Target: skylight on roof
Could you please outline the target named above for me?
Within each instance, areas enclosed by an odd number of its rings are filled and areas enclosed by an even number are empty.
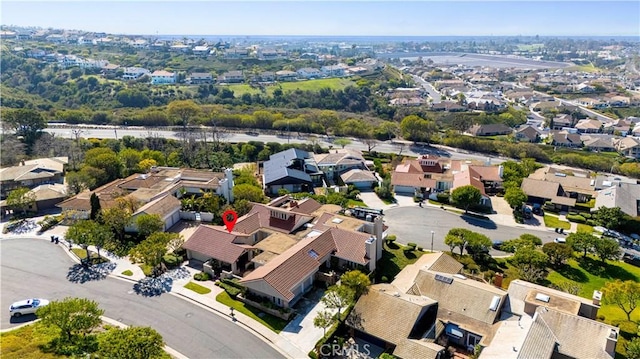
[[[500,296],[494,296],[490,305],[490,308],[488,308],[492,311],[496,311],[500,302]]]
[[[548,303],[550,300],[550,296],[541,293],[537,293],[535,299],[543,302]]]
[[[308,252],[309,256],[314,259],[318,259],[319,257],[318,253],[315,250],[311,249]]]
[[[343,222],[343,219],[338,218],[334,218],[332,221],[332,223],[339,224]]]
[[[438,281],[444,282],[445,283],[450,284],[453,282],[453,278],[445,276],[438,274],[436,274],[435,279]]]

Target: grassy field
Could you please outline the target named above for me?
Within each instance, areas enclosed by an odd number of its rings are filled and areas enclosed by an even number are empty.
[[[271,85],[266,87],[266,93],[271,96],[276,88],[281,88],[283,92],[287,92],[294,91],[298,89],[305,91],[318,91],[323,88],[329,88],[333,90],[339,90],[354,84],[351,80],[343,78],[330,78],[326,79],[322,79],[293,82],[282,82],[276,85]],[[247,84],[231,84],[226,87],[234,92],[235,97],[241,96],[246,93],[253,94],[262,93],[259,88],[252,87]]]
[[[571,226],[569,222],[565,221],[561,221],[557,216],[546,214],[544,216],[544,222],[546,227],[553,228],[557,228],[570,229]]]
[[[568,71],[580,71],[584,72],[593,73],[602,72],[602,69],[596,67],[591,63],[587,65],[579,65],[568,67],[563,70]]]
[[[59,356],[52,353],[45,353],[40,350],[40,346],[51,342],[58,334],[56,328],[49,328],[38,322],[31,325],[28,325],[15,330],[0,334],[0,357],[4,359],[39,359],[68,358],[65,356]]]
[[[424,252],[413,251],[408,253],[404,251],[404,246],[393,243],[390,245],[384,244],[382,257],[378,263],[377,274],[378,280],[381,280],[384,275],[390,283],[399,272],[408,265],[415,263]]]
[[[217,301],[227,306],[232,307],[236,310],[244,314],[261,323],[270,329],[277,333],[281,332],[287,324],[288,322],[284,320],[263,312],[251,306],[246,305],[242,302],[232,299],[225,290],[215,297]]]
[[[199,284],[192,282],[190,282],[185,285],[184,286],[184,287],[193,291],[199,294],[207,294],[211,292],[211,289],[210,289]]]

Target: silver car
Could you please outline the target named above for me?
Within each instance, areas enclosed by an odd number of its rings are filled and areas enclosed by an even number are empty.
[[[49,304],[49,300],[45,299],[35,298],[31,298],[33,299],[29,299],[13,303],[10,308],[10,315],[14,317],[19,317],[22,315],[31,314],[35,314],[36,310],[41,307],[45,306]]]

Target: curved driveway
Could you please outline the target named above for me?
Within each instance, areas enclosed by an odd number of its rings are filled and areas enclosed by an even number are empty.
[[[553,231],[543,230],[539,231],[501,225],[467,216],[460,216],[459,214],[432,207],[412,207],[396,207],[385,210],[384,222],[389,226],[389,233],[396,234],[400,243],[412,242],[428,250],[431,246],[431,231],[434,231],[434,250],[448,251],[449,247],[444,244],[444,238],[450,229],[458,227],[464,228],[487,235],[493,241],[498,240],[502,241],[519,237],[522,233],[530,233],[542,239],[543,243],[551,242],[557,235]],[[504,252],[491,250],[492,254],[504,254]]]
[[[189,358],[282,358],[283,356],[256,336],[230,321],[175,296],[166,293],[156,297],[144,297],[133,293],[132,283],[111,278],[79,284],[72,283],[66,279],[67,272],[75,263],[64,252],[63,248],[41,239],[12,239],[0,241],[1,293],[0,329],[4,329],[19,325],[21,323],[10,323],[8,308],[13,301],[31,297],[41,297],[54,300],[66,297],[84,297],[97,301],[105,311],[104,315],[129,325],[150,326],[157,330],[165,340],[166,344]]]

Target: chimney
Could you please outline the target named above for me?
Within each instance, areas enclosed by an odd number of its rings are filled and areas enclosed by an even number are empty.
[[[496,273],[494,279],[494,286],[501,288],[502,288],[503,276],[503,274],[501,273]]]
[[[615,354],[616,343],[617,345],[618,332],[614,329],[612,328],[610,333],[606,340],[605,349],[605,351],[613,357],[614,357],[616,353]]]
[[[377,242],[383,242],[380,240],[381,241],[376,240],[376,237],[372,236],[371,235],[369,239],[365,241],[365,245],[366,255],[370,260],[369,265],[369,269],[371,272],[375,271],[376,267],[376,263],[377,259],[376,255],[377,249]]]
[[[593,298],[593,305],[600,306],[600,304],[602,297],[602,292],[597,290],[594,290],[592,300]]]
[[[384,233],[383,232],[383,221],[381,216],[376,216],[374,220],[373,219],[374,227],[374,233],[373,233],[376,239],[378,239],[376,242],[376,255],[375,259],[376,261],[382,257],[382,253],[383,247],[382,249],[383,237]]]

